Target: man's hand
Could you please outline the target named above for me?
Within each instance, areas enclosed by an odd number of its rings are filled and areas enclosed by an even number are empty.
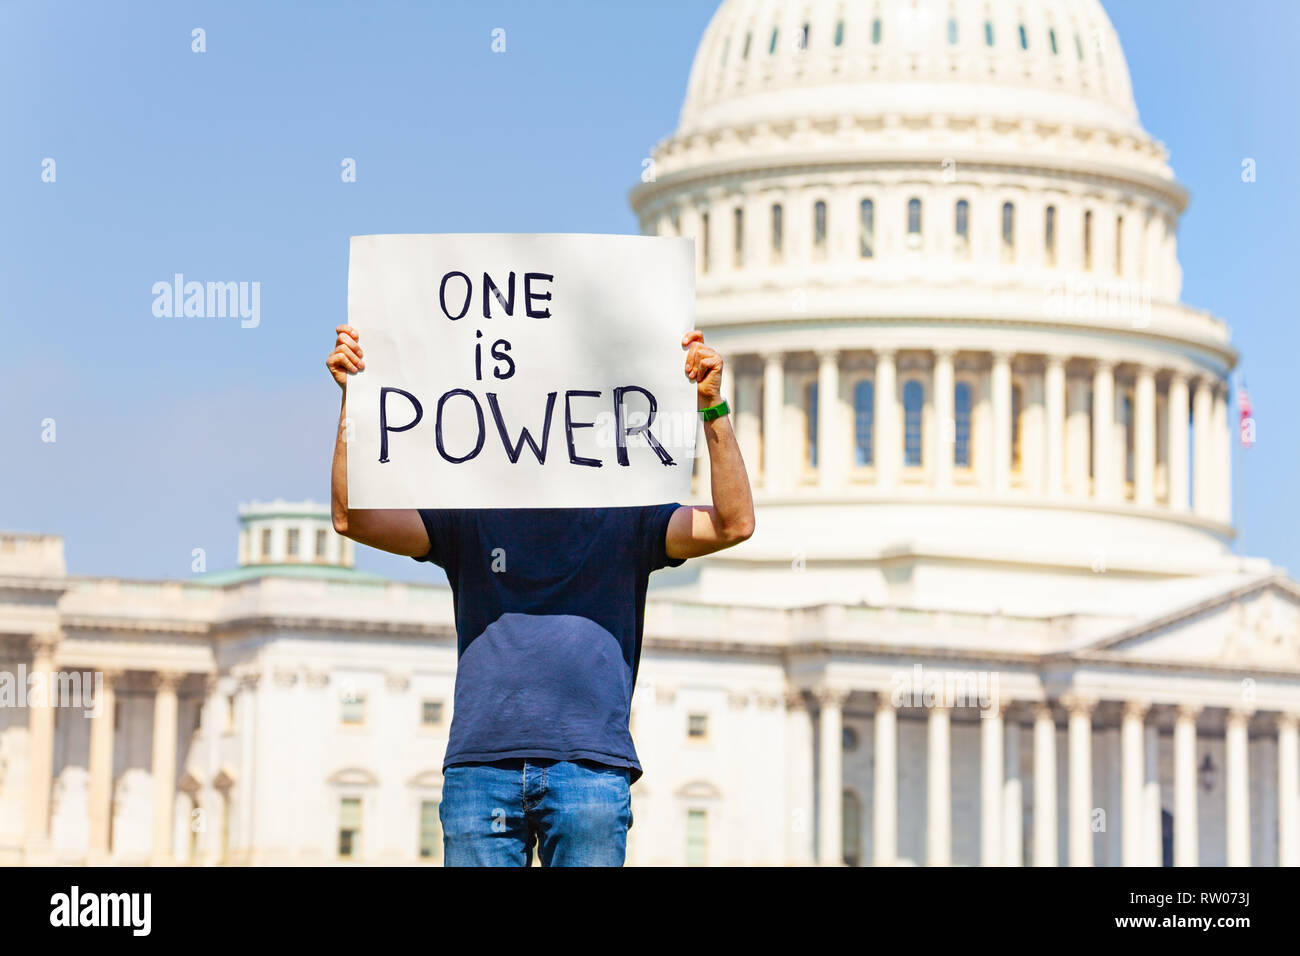
[[[341,325],[336,328],[336,344],[326,363],[336,382],[342,388],[346,388],[347,374],[354,374],[364,368],[363,352],[358,343],[359,335],[356,329],[349,325]]]
[[[721,382],[723,363],[721,355],[714,349],[704,344],[703,332],[693,329],[682,338],[682,347],[686,350],[685,369],[686,377],[697,384],[697,407],[702,409],[711,407],[721,402]]]

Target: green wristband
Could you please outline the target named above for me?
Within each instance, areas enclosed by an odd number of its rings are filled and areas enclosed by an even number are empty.
[[[725,400],[714,406],[702,409],[699,412],[701,417],[704,422],[708,422],[727,414],[731,411],[727,403]]]

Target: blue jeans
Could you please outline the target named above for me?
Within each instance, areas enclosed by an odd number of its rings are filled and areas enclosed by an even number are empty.
[[[535,844],[542,866],[621,866],[624,862],[627,830],[631,827],[630,770],[586,762],[528,759],[451,766],[445,770],[440,808],[445,866],[529,866]]]

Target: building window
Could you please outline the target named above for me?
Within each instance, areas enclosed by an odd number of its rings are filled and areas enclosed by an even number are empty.
[[[973,393],[972,386],[967,382],[958,382],[954,389],[954,466],[969,469],[972,465],[972,423]]]
[[[1125,392],[1121,402],[1121,411],[1125,445],[1125,482],[1132,484],[1135,479],[1135,432],[1134,403],[1132,393]]]
[[[742,60],[747,60],[750,52],[752,37],[752,32],[746,32],[742,50]]]
[[[908,202],[908,244],[914,248],[920,245],[922,231],[922,205],[920,199],[913,197]]]
[[[842,802],[842,844],[843,860],[846,866],[860,866],[861,820],[861,806],[856,794],[849,790],[844,790]]]
[[[362,816],[361,798],[343,797],[340,801],[339,811],[338,854],[340,858],[349,859],[355,858],[359,855],[360,847]]]
[[[949,45],[955,45],[958,41],[958,24],[956,18],[950,17],[947,22],[947,35]]]
[[[771,34],[769,49],[769,55],[774,54],[776,50],[778,40],[779,32],[778,28],[774,28]]]
[[[1115,258],[1115,275],[1119,276],[1123,274],[1123,247],[1124,225],[1124,218],[1121,214],[1116,221]]]
[[[834,36],[834,45],[838,47],[842,46],[844,34],[844,23],[842,20],[837,23]]]
[[[1056,35],[1054,29],[1050,29],[1049,32],[1049,38],[1051,51],[1053,55],[1057,55],[1059,53]]]
[[[299,544],[300,534],[299,529],[291,528],[287,530],[286,545],[286,552],[288,557],[295,560],[299,555]]]
[[[958,253],[965,255],[969,250],[969,202],[963,199],[956,202],[955,213],[955,233]]]
[[[720,62],[720,66],[725,67],[726,64],[730,46],[730,37],[727,37],[725,41]]]
[[[882,34],[882,22],[880,18],[875,18],[872,23],[872,45],[880,45]]]
[[[323,529],[318,529],[315,533],[315,555],[318,560],[324,560],[327,555],[328,541],[327,532]]]
[[[265,527],[261,532],[260,538],[261,542],[261,555],[263,560],[269,560],[271,556],[271,529]]]
[[[1028,49],[1028,43],[1027,34],[1025,26],[1022,23],[1018,28],[1020,45],[1023,51]]]
[[[422,725],[427,726],[437,726],[442,724],[443,718],[443,702],[440,700],[425,700],[422,702],[421,719]]]
[[[1015,237],[1014,233],[1015,217],[1014,205],[1007,201],[1002,208],[1002,226],[1001,230],[1002,242],[1002,256],[1004,262],[1013,262],[1015,255]]]
[[[779,263],[783,257],[783,207],[779,204],[774,204],[771,208],[771,251],[773,263]]]
[[[874,390],[873,381],[863,380],[857,383],[854,389],[854,414],[855,462],[857,466],[867,467],[873,465],[873,436]]]
[[[365,723],[365,696],[361,694],[354,694],[341,699],[341,720],[344,725],[351,726],[359,726]]]
[[[701,268],[702,272],[707,273],[710,268],[710,218],[709,213],[705,212],[700,216],[701,226]]]
[[[733,266],[738,269],[743,267],[744,261],[744,209],[737,207],[733,213]]]
[[[1057,265],[1056,244],[1056,207],[1048,206],[1045,211],[1044,234],[1045,262],[1049,266]]]
[[[1079,35],[1076,33],[1074,37],[1077,53],[1078,60],[1083,62],[1084,56],[1083,47]]]
[[[984,30],[986,46],[992,47],[994,44],[994,31],[991,21],[986,20],[984,24]]]
[[[854,752],[858,749],[859,741],[858,734],[854,728],[846,726],[842,728],[842,749],[846,752]]]
[[[1013,384],[1011,391],[1011,467],[1014,472],[1022,471],[1023,462],[1022,445],[1022,422],[1024,409],[1023,402],[1023,391],[1021,385]]]
[[[439,801],[421,801],[420,810],[419,854],[421,859],[436,859],[441,856],[442,842],[439,813]]]
[[[810,36],[810,25],[806,22],[802,27],[799,36],[799,41],[798,46],[800,50],[806,50],[808,47]]]
[[[825,202],[819,200],[814,205],[814,216],[813,245],[814,257],[819,261],[825,260],[827,252],[827,206]]]
[[[707,866],[707,810],[689,810],[687,816],[686,839],[686,866]]]
[[[706,714],[694,713],[688,715],[688,722],[687,733],[688,739],[698,741],[706,739],[708,735],[708,720]]]
[[[923,418],[924,388],[918,380],[909,380],[903,387],[904,419],[904,464],[908,467],[921,467],[923,462],[922,424]]]
[[[1086,211],[1084,215],[1083,236],[1083,261],[1084,269],[1088,271],[1092,270],[1092,231],[1093,215],[1091,211]]]
[[[874,205],[872,200],[866,199],[860,203],[860,258],[872,258],[874,254]]]
[[[810,467],[816,468],[818,464],[818,381],[811,381],[805,391],[806,412],[805,451],[805,460]]]

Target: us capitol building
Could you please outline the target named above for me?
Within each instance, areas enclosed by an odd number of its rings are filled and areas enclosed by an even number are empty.
[[[696,238],[699,324],[729,361],[728,396],[758,499],[758,533],[740,548],[654,575],[632,729],[647,773],[635,787],[630,864],[1300,865],[1300,586],[1266,561],[1231,554],[1229,375],[1237,359],[1223,320],[1182,303],[1176,227],[1188,201],[1162,146],[1141,127],[1120,42],[1098,0],[724,0],[700,42],[677,132],[655,149],[630,197],[644,233]],[[437,812],[457,650],[446,586],[398,583],[359,572],[321,505],[274,502],[241,509],[239,567],[167,582],[66,576],[61,538],[14,533],[0,539],[0,672],[86,675],[94,706],[0,706],[0,862],[243,864],[440,863]],[[708,494],[707,462],[700,463],[696,492]]]

